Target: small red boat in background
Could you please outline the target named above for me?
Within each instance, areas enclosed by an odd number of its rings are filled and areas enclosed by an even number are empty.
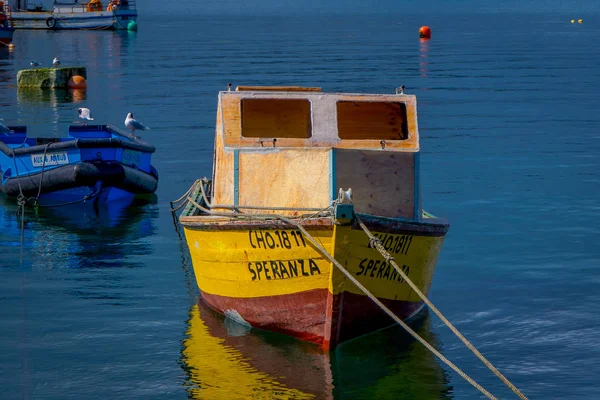
[[[12,42],[14,31],[15,30],[12,25],[12,21],[11,17],[10,6],[6,4],[2,1],[0,1],[0,43],[7,45]]]

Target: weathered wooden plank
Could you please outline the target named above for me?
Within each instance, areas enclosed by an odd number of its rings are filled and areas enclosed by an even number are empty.
[[[324,208],[329,205],[329,151],[325,149],[292,149],[284,151],[275,150],[262,152],[248,151],[240,153],[240,205],[283,207]]]
[[[234,176],[233,167],[233,151],[225,151],[223,141],[226,127],[224,123],[224,112],[231,113],[231,108],[238,104],[234,99],[229,98],[219,102],[217,113],[215,143],[215,153],[213,163],[213,185],[212,202],[215,204],[233,204],[234,200],[233,192],[234,188],[233,181]],[[227,126],[233,126],[236,124],[228,123]]]
[[[388,217],[399,217],[412,218],[414,211],[414,153],[366,151],[360,150],[336,149],[336,187],[345,189],[352,188],[354,205],[357,212]]]
[[[235,91],[281,91],[304,92],[321,92],[322,89],[319,87],[312,87],[290,86],[237,86]]]

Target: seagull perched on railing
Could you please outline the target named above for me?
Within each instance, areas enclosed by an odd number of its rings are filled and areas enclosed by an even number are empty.
[[[133,118],[133,114],[132,113],[128,113],[126,118],[125,121],[125,125],[127,129],[131,130],[132,134],[129,136],[134,137],[134,132],[136,130],[141,130],[146,131],[151,129],[149,128],[144,125]]]
[[[0,119],[0,134],[7,134],[15,132],[3,124],[3,119]]]
[[[52,66],[55,68],[59,67],[61,63],[59,59],[57,58],[59,57],[56,57],[53,59]]]
[[[79,108],[78,110],[79,118],[83,119],[84,120],[93,120],[90,109],[86,108]]]
[[[41,65],[40,63],[34,60],[33,60],[30,62],[30,66],[34,68],[35,67],[37,67]]]

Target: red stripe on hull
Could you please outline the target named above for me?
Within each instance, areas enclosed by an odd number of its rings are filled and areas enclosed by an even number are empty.
[[[286,334],[302,340],[313,342],[325,349],[332,349],[343,342],[391,325],[395,322],[367,297],[346,292],[342,294],[333,296],[327,289],[318,289],[294,294],[253,298],[235,298],[203,293],[202,297],[210,307],[223,314],[234,311],[253,327]],[[420,303],[381,299],[386,306],[402,319],[409,317],[419,309]]]
[[[300,339],[313,342],[322,345],[324,338],[325,311],[329,293],[327,289],[317,289],[288,295],[268,296],[256,298],[234,298],[202,293],[203,298],[207,304],[220,313],[227,314],[227,310],[235,310],[247,322],[253,327],[290,335]]]

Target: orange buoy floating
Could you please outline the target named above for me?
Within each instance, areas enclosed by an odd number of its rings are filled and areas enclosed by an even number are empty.
[[[419,30],[419,37],[421,38],[430,39],[431,37],[431,29],[427,26],[422,26]]]
[[[85,78],[79,75],[73,75],[69,80],[67,84],[68,87],[74,89],[83,89],[87,88],[87,84]]]

